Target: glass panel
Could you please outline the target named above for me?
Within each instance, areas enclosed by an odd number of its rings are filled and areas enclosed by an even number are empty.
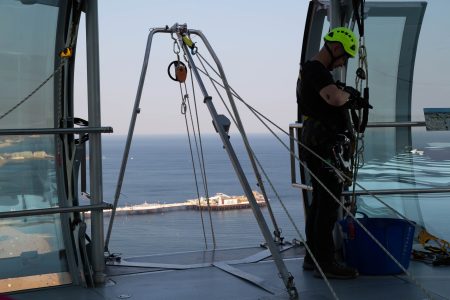
[[[0,114],[4,114],[14,107],[48,78],[54,72],[56,34],[59,8],[40,4],[24,5],[20,1],[6,0],[0,2]],[[56,177],[55,140],[53,136],[0,136],[0,188],[2,192],[0,198],[0,211],[15,211],[46,208],[58,206]],[[0,219],[0,279],[25,277],[30,275],[66,272],[67,268],[63,252],[64,246],[59,215],[6,219]],[[53,77],[25,102],[0,119],[0,129],[39,128],[54,127],[54,83]],[[8,285],[16,285],[11,280]]]
[[[370,90],[370,99],[374,107],[368,120],[372,122],[418,121],[422,119],[411,118],[412,112],[419,110],[412,106],[412,91],[416,44],[423,14],[425,7],[424,3],[404,4],[398,3],[383,9],[379,3],[373,10],[369,8],[369,17],[366,21],[366,43],[368,50]],[[427,133],[424,128],[369,128],[365,135],[364,159],[366,165],[359,171],[358,182],[368,190],[384,189],[439,188],[448,187],[449,178],[448,167],[448,144],[442,142],[448,139],[448,133]],[[378,197],[406,216],[424,226],[432,233],[446,239],[450,238],[450,232],[444,225],[444,218],[437,213],[439,207],[448,207],[442,194],[418,194],[414,195],[388,195]],[[385,206],[371,196],[360,196],[359,201],[359,209],[373,216],[390,216],[394,215]],[[349,61],[347,80],[348,84],[353,84],[357,60]],[[415,75],[423,76],[421,69],[416,68]],[[424,58],[419,52],[418,59]],[[415,90],[421,92],[417,85]],[[420,108],[425,107],[422,101]],[[434,16],[428,15],[428,20]],[[422,44],[422,49],[427,46]]]
[[[368,52],[370,91],[370,97],[371,101],[375,107],[370,114],[370,122],[392,122],[397,120],[396,109],[397,104],[396,100],[398,80],[403,80],[398,78],[399,63],[403,34],[405,28],[406,16],[399,16],[397,17],[369,17],[365,22],[366,47]],[[357,58],[349,60],[347,81],[349,85],[354,85],[355,74],[358,62]],[[383,38],[383,43],[379,43],[380,38]],[[359,36],[356,29],[355,27],[355,33]],[[384,34],[389,31],[389,35]]]
[[[442,15],[446,8],[443,2],[429,3],[419,42],[419,51],[416,60],[416,50],[426,2],[371,2],[366,5],[369,14],[366,20],[366,45],[368,50],[370,98],[374,107],[369,118],[370,122],[422,121],[424,107],[447,107],[445,92],[448,86],[442,83],[448,81],[448,73],[442,72],[430,79],[430,74],[436,73],[430,69],[438,65],[443,66],[441,70],[446,70],[447,59],[444,53],[445,45],[436,48],[441,42],[434,28],[448,28],[448,20]],[[368,128],[365,134],[364,156],[365,166],[359,171],[358,182],[368,190],[378,189],[447,188],[450,182],[449,165],[449,132],[426,132],[424,128]],[[445,194],[418,194],[414,195],[386,195],[379,198],[410,218],[425,226],[429,231],[444,239],[450,239],[450,231],[446,225],[448,217],[442,212],[450,210],[450,203],[444,201]],[[360,196],[359,209],[375,216],[393,216],[392,212],[377,200],[369,196]],[[358,60],[349,60],[347,76],[347,84],[354,85],[356,67]],[[328,30],[329,24],[325,19],[322,36]],[[436,63],[430,64],[430,56]]]

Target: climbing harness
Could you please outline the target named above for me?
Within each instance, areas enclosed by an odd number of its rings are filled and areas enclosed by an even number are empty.
[[[344,134],[338,134],[336,143],[333,146],[331,150],[332,154],[332,162],[334,166],[347,176],[340,176],[340,173],[336,173],[342,184],[347,187],[352,185],[352,181],[347,179],[352,177],[352,171],[350,162],[351,156],[350,158],[351,152],[351,142],[349,138]]]

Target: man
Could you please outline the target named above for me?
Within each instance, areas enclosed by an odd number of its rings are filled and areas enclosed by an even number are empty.
[[[300,75],[297,84],[297,100],[300,113],[303,117],[303,125],[301,143],[333,165],[334,161],[333,148],[344,135],[348,138],[352,137],[347,109],[352,108],[360,109],[369,105],[354,88],[348,87],[342,89],[337,86],[330,72],[331,71],[346,64],[348,58],[356,56],[358,48],[358,42],[352,31],[344,27],[338,27],[326,34],[324,38],[325,44],[317,54],[301,66]],[[317,180],[311,176],[313,189],[313,196],[312,203],[307,210],[306,229],[307,243],[325,275],[330,278],[350,279],[358,276],[357,270],[336,262],[334,255],[333,229],[336,222],[339,205]],[[300,153],[310,172],[316,176],[336,198],[340,199],[342,188],[342,182],[333,169],[309,151],[303,147]],[[310,271],[315,268],[309,252],[305,257],[303,268]],[[316,268],[315,273],[317,277],[321,276]]]

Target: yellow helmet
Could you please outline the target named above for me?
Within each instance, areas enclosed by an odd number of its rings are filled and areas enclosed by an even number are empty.
[[[345,27],[336,27],[327,33],[324,37],[324,41],[329,42],[339,42],[343,47],[346,53],[351,57],[355,57],[356,54],[358,50],[358,42],[353,32],[349,29]]]

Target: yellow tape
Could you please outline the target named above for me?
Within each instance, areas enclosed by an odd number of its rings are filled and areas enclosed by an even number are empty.
[[[185,44],[189,47],[192,48],[194,44],[190,38],[186,35],[183,35],[182,39]]]

